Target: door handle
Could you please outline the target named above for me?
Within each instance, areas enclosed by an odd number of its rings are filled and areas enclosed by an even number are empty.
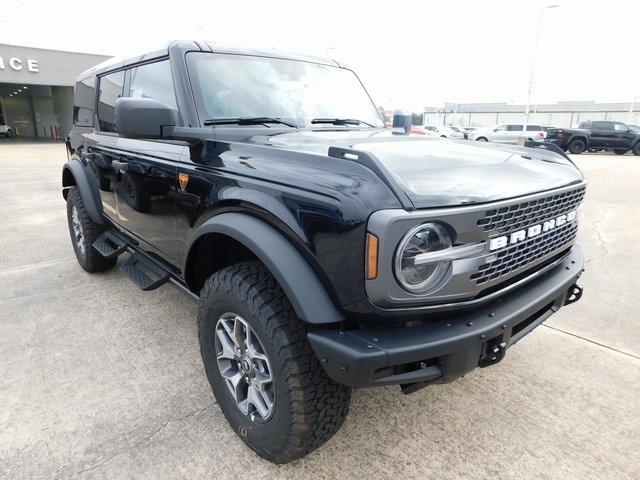
[[[112,168],[116,171],[123,172],[127,170],[128,168],[128,163],[114,160],[113,162],[112,160]]]

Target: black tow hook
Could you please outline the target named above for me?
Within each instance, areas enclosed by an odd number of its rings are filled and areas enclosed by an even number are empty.
[[[507,346],[506,342],[500,341],[501,342],[495,341],[493,342],[489,342],[486,347],[486,354],[479,360],[478,366],[482,368],[490,366],[499,363],[504,357],[506,352]]]
[[[569,305],[578,301],[582,297],[583,291],[583,287],[581,287],[576,284],[575,284],[571,287],[570,287],[567,293],[566,299],[565,301],[565,305]]]

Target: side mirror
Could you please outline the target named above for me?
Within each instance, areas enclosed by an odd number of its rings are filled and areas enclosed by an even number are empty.
[[[118,98],[115,104],[115,115],[118,134],[126,138],[147,138],[152,139],[161,138],[163,134],[163,128],[175,126],[178,124],[178,112],[174,109],[154,99],[138,98]]]

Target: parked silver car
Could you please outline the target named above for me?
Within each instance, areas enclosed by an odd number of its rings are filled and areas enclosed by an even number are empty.
[[[544,139],[546,135],[546,130],[551,127],[535,124],[528,124],[525,132],[523,124],[500,124],[493,127],[484,129],[478,129],[468,136],[470,140],[494,142],[497,143],[516,144],[519,137],[526,137],[527,139],[538,140]]]
[[[430,132],[443,138],[460,139],[465,139],[465,135],[459,129],[455,127],[443,126],[435,126],[425,125],[423,128],[428,132]]]

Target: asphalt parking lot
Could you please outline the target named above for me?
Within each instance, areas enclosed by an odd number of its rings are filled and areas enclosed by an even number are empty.
[[[640,260],[637,244],[640,233],[640,157],[586,154],[574,158],[590,180],[579,240],[589,260],[582,281],[585,291],[582,301],[564,309],[512,349],[502,363],[488,369],[477,370],[452,384],[433,386],[407,397],[394,387],[355,391],[350,414],[342,430],[328,443],[302,460],[278,467],[255,456],[232,431],[216,405],[202,368],[196,333],[194,304],[168,285],[150,293],[141,292],[117,270],[89,276],[77,264],[68,237],[65,204],[60,193],[60,168],[66,156],[62,144],[37,144],[0,144],[0,477],[5,478],[421,478],[557,478],[640,479]]]

